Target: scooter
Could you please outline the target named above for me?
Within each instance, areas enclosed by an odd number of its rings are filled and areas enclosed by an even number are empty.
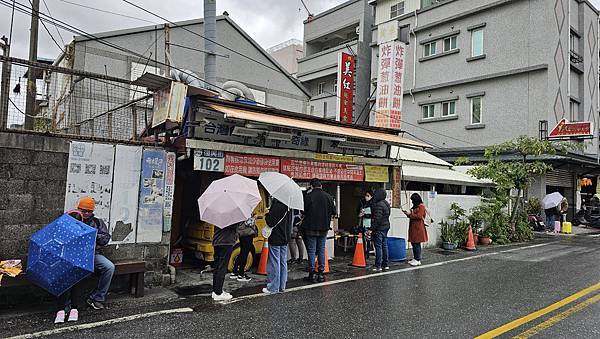
[[[530,227],[535,231],[544,231],[546,227],[543,219],[541,216],[533,214],[528,214],[528,222]]]

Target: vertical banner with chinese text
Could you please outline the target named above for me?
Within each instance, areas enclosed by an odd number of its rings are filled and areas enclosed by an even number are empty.
[[[355,57],[352,55],[344,52],[340,52],[338,58],[337,85],[337,101],[336,120],[343,123],[352,124],[353,122],[353,97],[355,69]]]
[[[171,229],[172,223],[172,216],[174,193],[175,174],[176,158],[176,154],[172,152],[168,152],[166,156],[166,168],[165,179],[164,208],[164,212],[163,231],[168,233]]]
[[[401,125],[401,117],[403,93],[404,63],[406,51],[406,44],[400,41],[395,40],[379,44],[379,59],[378,72],[377,91],[374,122],[374,126],[386,128],[400,129]]]

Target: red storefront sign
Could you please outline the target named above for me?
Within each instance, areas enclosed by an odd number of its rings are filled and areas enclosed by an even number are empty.
[[[322,180],[335,181],[363,181],[364,175],[364,169],[362,165],[358,165],[342,163],[326,162],[321,162],[305,160],[283,159],[281,161],[281,173],[285,174],[294,179],[310,179],[317,178]]]
[[[354,81],[355,61],[354,56],[344,52],[340,52],[339,54],[337,78],[337,91],[338,95],[337,102],[336,120],[343,123],[352,124],[353,122],[353,95]]]
[[[588,137],[593,136],[592,122],[569,122],[565,119],[562,119],[551,131],[548,138],[556,138],[579,137]]]
[[[225,175],[239,174],[245,176],[258,177],[261,173],[270,171],[275,172],[279,172],[280,164],[279,158],[274,157],[254,155],[230,153],[226,153],[225,158],[224,171]]]

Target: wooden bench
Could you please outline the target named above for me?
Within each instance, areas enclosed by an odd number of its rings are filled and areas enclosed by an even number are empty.
[[[115,268],[114,276],[123,275],[129,275],[129,289],[130,293],[135,295],[135,297],[144,297],[144,274],[146,270],[144,261],[118,261],[114,262]]]
[[[115,267],[114,276],[123,275],[129,275],[129,292],[137,297],[144,297],[144,284],[145,262],[141,261],[118,261],[114,263]],[[2,280],[2,284],[1,288],[7,287],[26,286],[31,284],[26,277],[26,273],[24,272],[13,278],[12,277],[4,276]]]

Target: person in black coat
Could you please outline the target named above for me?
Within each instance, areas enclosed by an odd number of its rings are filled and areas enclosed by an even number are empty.
[[[291,238],[293,222],[293,211],[277,199],[273,199],[272,204],[266,217],[266,222],[268,226],[272,228],[271,234],[268,238],[269,248],[269,252],[267,274],[267,286],[263,289],[263,293],[272,294],[270,293],[284,292],[286,287],[287,279],[287,257],[288,245]]]
[[[332,196],[323,190],[320,180],[316,179],[312,179],[310,184],[313,190],[306,195],[304,204],[305,208],[305,216],[302,224],[303,234],[306,238],[308,258],[309,262],[309,276],[304,279],[311,282],[321,282],[325,280],[323,274],[325,266],[325,246],[327,234],[330,228],[331,219],[335,213],[335,204]],[[315,259],[318,255],[318,275],[315,278]]]
[[[390,228],[390,206],[386,199],[386,192],[382,189],[377,189],[374,193],[373,202],[371,208],[371,235],[374,242],[376,255],[375,262],[374,271],[389,270],[388,264],[389,260],[387,241],[387,234]]]

